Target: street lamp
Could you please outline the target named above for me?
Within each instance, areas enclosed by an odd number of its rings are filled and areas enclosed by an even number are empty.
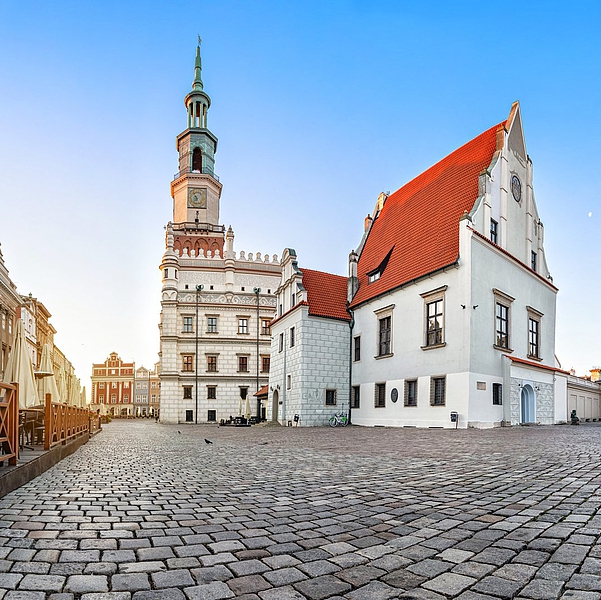
[[[196,286],[196,302],[195,345],[195,424],[198,424],[198,356],[199,334],[198,322],[199,304],[199,295],[202,290],[204,286],[201,283]]]
[[[259,393],[259,364],[260,358],[259,354],[260,350],[259,344],[260,340],[260,314],[259,310],[260,308],[259,303],[261,288],[256,287],[252,290],[256,295],[257,318],[256,335],[256,392]],[[258,395],[257,397],[257,421],[260,422],[261,420],[261,401]]]

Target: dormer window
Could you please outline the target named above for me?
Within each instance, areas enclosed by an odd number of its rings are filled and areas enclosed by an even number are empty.
[[[377,268],[367,273],[368,283],[373,283],[378,280],[379,280],[385,269],[387,265],[391,255],[394,247],[390,249],[390,250]]]

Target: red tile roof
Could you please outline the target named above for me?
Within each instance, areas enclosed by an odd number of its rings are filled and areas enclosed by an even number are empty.
[[[346,309],[347,297],[347,279],[346,277],[308,269],[301,269],[303,277],[302,280],[303,285],[307,291],[307,299],[309,306],[309,314],[312,315],[350,321],[350,316]]]
[[[397,287],[456,262],[459,254],[459,220],[465,211],[471,211],[478,196],[478,178],[481,171],[490,165],[497,146],[497,132],[505,126],[506,120],[481,134],[443,159],[389,196],[372,226],[359,258],[358,267],[359,288],[351,304],[354,307]],[[392,249],[391,254],[385,269],[377,281],[368,284],[368,275],[379,267]]]
[[[563,373],[569,375],[570,373],[560,368],[541,364],[530,360],[523,359],[508,355],[504,355],[513,362],[530,366],[541,369],[546,370]]]

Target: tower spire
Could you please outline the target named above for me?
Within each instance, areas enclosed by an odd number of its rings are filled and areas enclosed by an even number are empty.
[[[203,83],[201,78],[202,64],[200,52],[200,47],[202,41],[199,34],[198,39],[198,43],[196,51],[195,65],[194,72],[194,80],[192,86],[193,91],[203,91]]]

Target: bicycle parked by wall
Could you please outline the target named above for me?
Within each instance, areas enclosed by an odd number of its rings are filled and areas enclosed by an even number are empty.
[[[330,417],[329,422],[331,427],[335,427],[339,425],[346,427],[348,424],[348,418],[347,414],[340,412],[342,413],[337,413]]]

